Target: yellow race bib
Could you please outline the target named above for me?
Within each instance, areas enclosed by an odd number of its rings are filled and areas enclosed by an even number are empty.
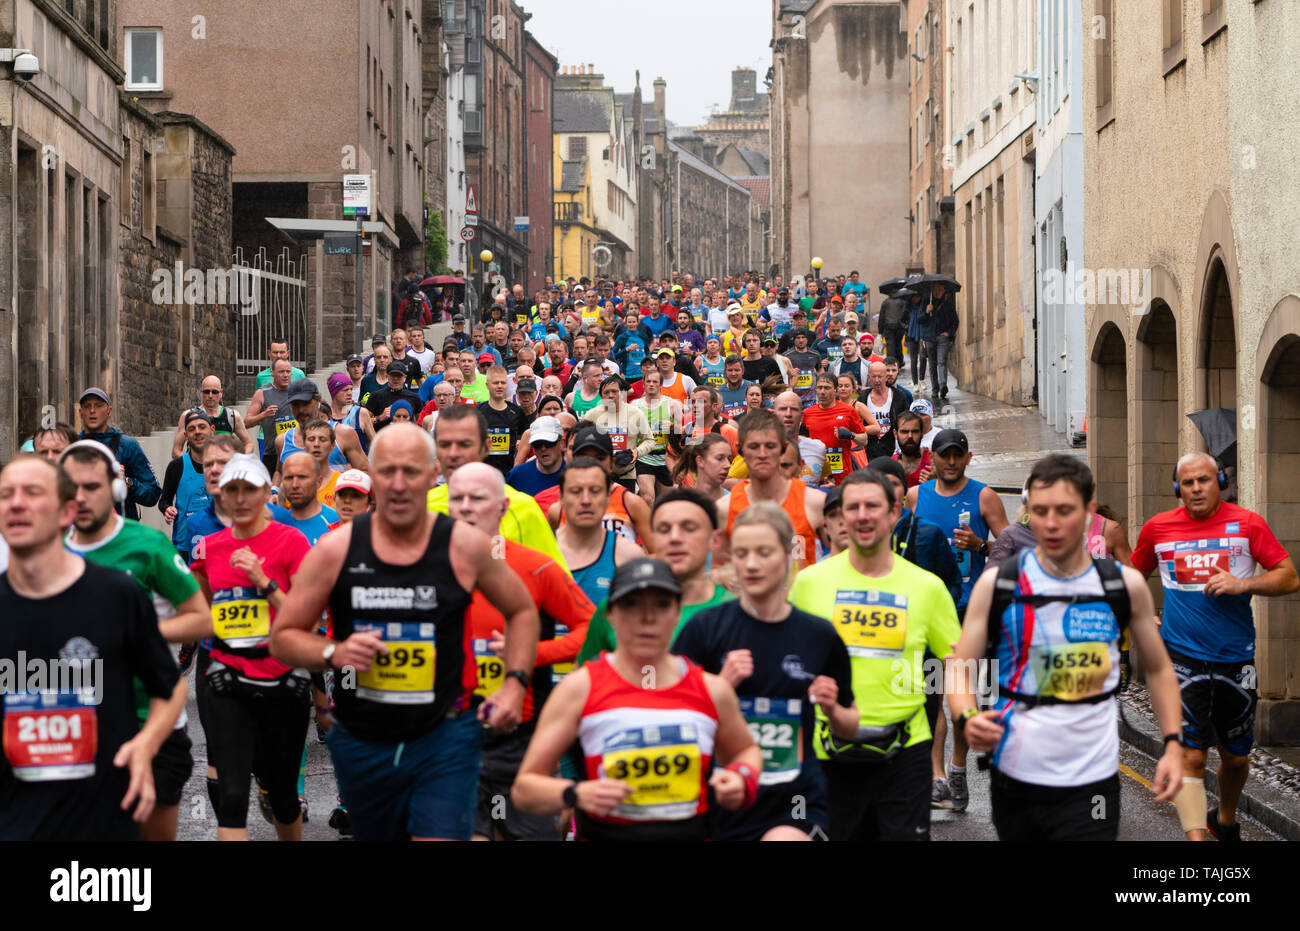
[[[291,420],[279,421],[276,422],[276,435],[278,436],[290,431],[294,430],[298,427],[298,423],[296,419],[289,419]]]
[[[378,654],[368,670],[357,673],[357,695],[361,698],[388,704],[427,704],[433,702],[436,661],[435,626],[432,622],[398,622],[374,623],[356,622],[353,626],[354,631],[376,633],[383,641],[390,652]]]
[[[825,467],[831,475],[838,474],[844,471],[844,456],[842,448],[828,448],[825,457]]]
[[[211,610],[214,635],[231,648],[239,649],[255,647],[266,642],[270,631],[270,607],[267,599],[260,597],[254,588],[238,587],[214,592]]]
[[[795,387],[799,389],[807,389],[813,387],[814,379],[814,373],[811,371],[802,370],[797,373]]]
[[[483,639],[474,639],[473,643],[474,653],[476,658],[478,683],[475,689],[475,694],[486,698],[501,688],[504,682],[505,665],[504,660],[493,653],[490,648],[490,641]]]
[[[1112,668],[1109,644],[1101,642],[1067,642],[1032,648],[1030,661],[1037,674],[1038,696],[1049,696],[1068,701],[1088,698],[1101,693]]]
[[[511,437],[508,429],[502,428],[489,428],[489,453],[508,453],[510,449],[510,443]]]
[[[907,597],[886,592],[855,590],[838,590],[831,619],[846,645],[851,656],[873,658],[901,658],[906,639],[908,620]]]
[[[702,762],[695,725],[685,724],[644,727],[625,731],[607,741],[602,757],[602,776],[627,782],[634,790],[612,813],[614,817],[630,820],[683,820],[697,815],[700,798]]]

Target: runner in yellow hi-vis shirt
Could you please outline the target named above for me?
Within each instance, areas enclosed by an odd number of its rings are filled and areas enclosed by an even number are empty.
[[[862,718],[855,741],[841,741],[831,734],[820,714],[815,748],[827,778],[832,840],[929,840],[931,734],[923,707],[927,684],[921,661],[926,646],[940,659],[951,654],[960,634],[954,604],[941,579],[893,555],[889,541],[901,504],[887,478],[867,469],[852,473],[841,485],[841,506],[849,534],[849,549],[800,572],[788,599],[797,608],[829,619],[847,645],[853,669],[853,690]]]

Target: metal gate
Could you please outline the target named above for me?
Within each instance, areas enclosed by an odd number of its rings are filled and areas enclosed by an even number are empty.
[[[314,367],[314,335],[307,312],[306,253],[294,257],[287,246],[277,256],[269,257],[264,246],[250,260],[246,260],[242,247],[236,247],[231,269],[240,276],[238,294],[252,294],[252,304],[238,307],[236,376],[254,376],[269,364],[267,353],[271,337],[287,340],[293,365],[306,371]]]

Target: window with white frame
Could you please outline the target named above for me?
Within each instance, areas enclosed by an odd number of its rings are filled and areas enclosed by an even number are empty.
[[[125,89],[145,91],[163,89],[162,75],[163,59],[162,29],[158,28],[130,28],[125,30],[125,68],[126,74]]]

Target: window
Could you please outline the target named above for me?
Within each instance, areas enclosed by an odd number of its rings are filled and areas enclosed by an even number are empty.
[[[572,161],[585,158],[587,154],[587,140],[585,136],[571,136],[568,141],[568,159]]]
[[[147,144],[143,147],[141,164],[142,170],[141,226],[142,235],[151,242],[155,241],[156,231],[156,209],[154,166],[153,154]]]
[[[125,29],[125,62],[126,77],[125,90],[159,91],[163,89],[162,76],[163,54],[161,29]]]
[[[1113,32],[1114,28],[1113,13],[1114,0],[1097,0],[1096,14],[1100,21],[1101,35],[1094,39],[1096,72],[1097,118],[1098,131],[1114,119],[1113,93],[1114,77]]]
[[[1225,4],[1222,0],[1203,0],[1202,17],[1202,43],[1208,42],[1227,27]]]
[[[123,133],[123,159],[121,167],[119,192],[118,193],[119,217],[120,223],[128,228],[132,227],[132,193],[134,164],[132,142],[130,136]]]
[[[1163,73],[1167,74],[1186,60],[1183,50],[1183,0],[1162,0],[1163,14],[1162,46],[1163,50]]]

